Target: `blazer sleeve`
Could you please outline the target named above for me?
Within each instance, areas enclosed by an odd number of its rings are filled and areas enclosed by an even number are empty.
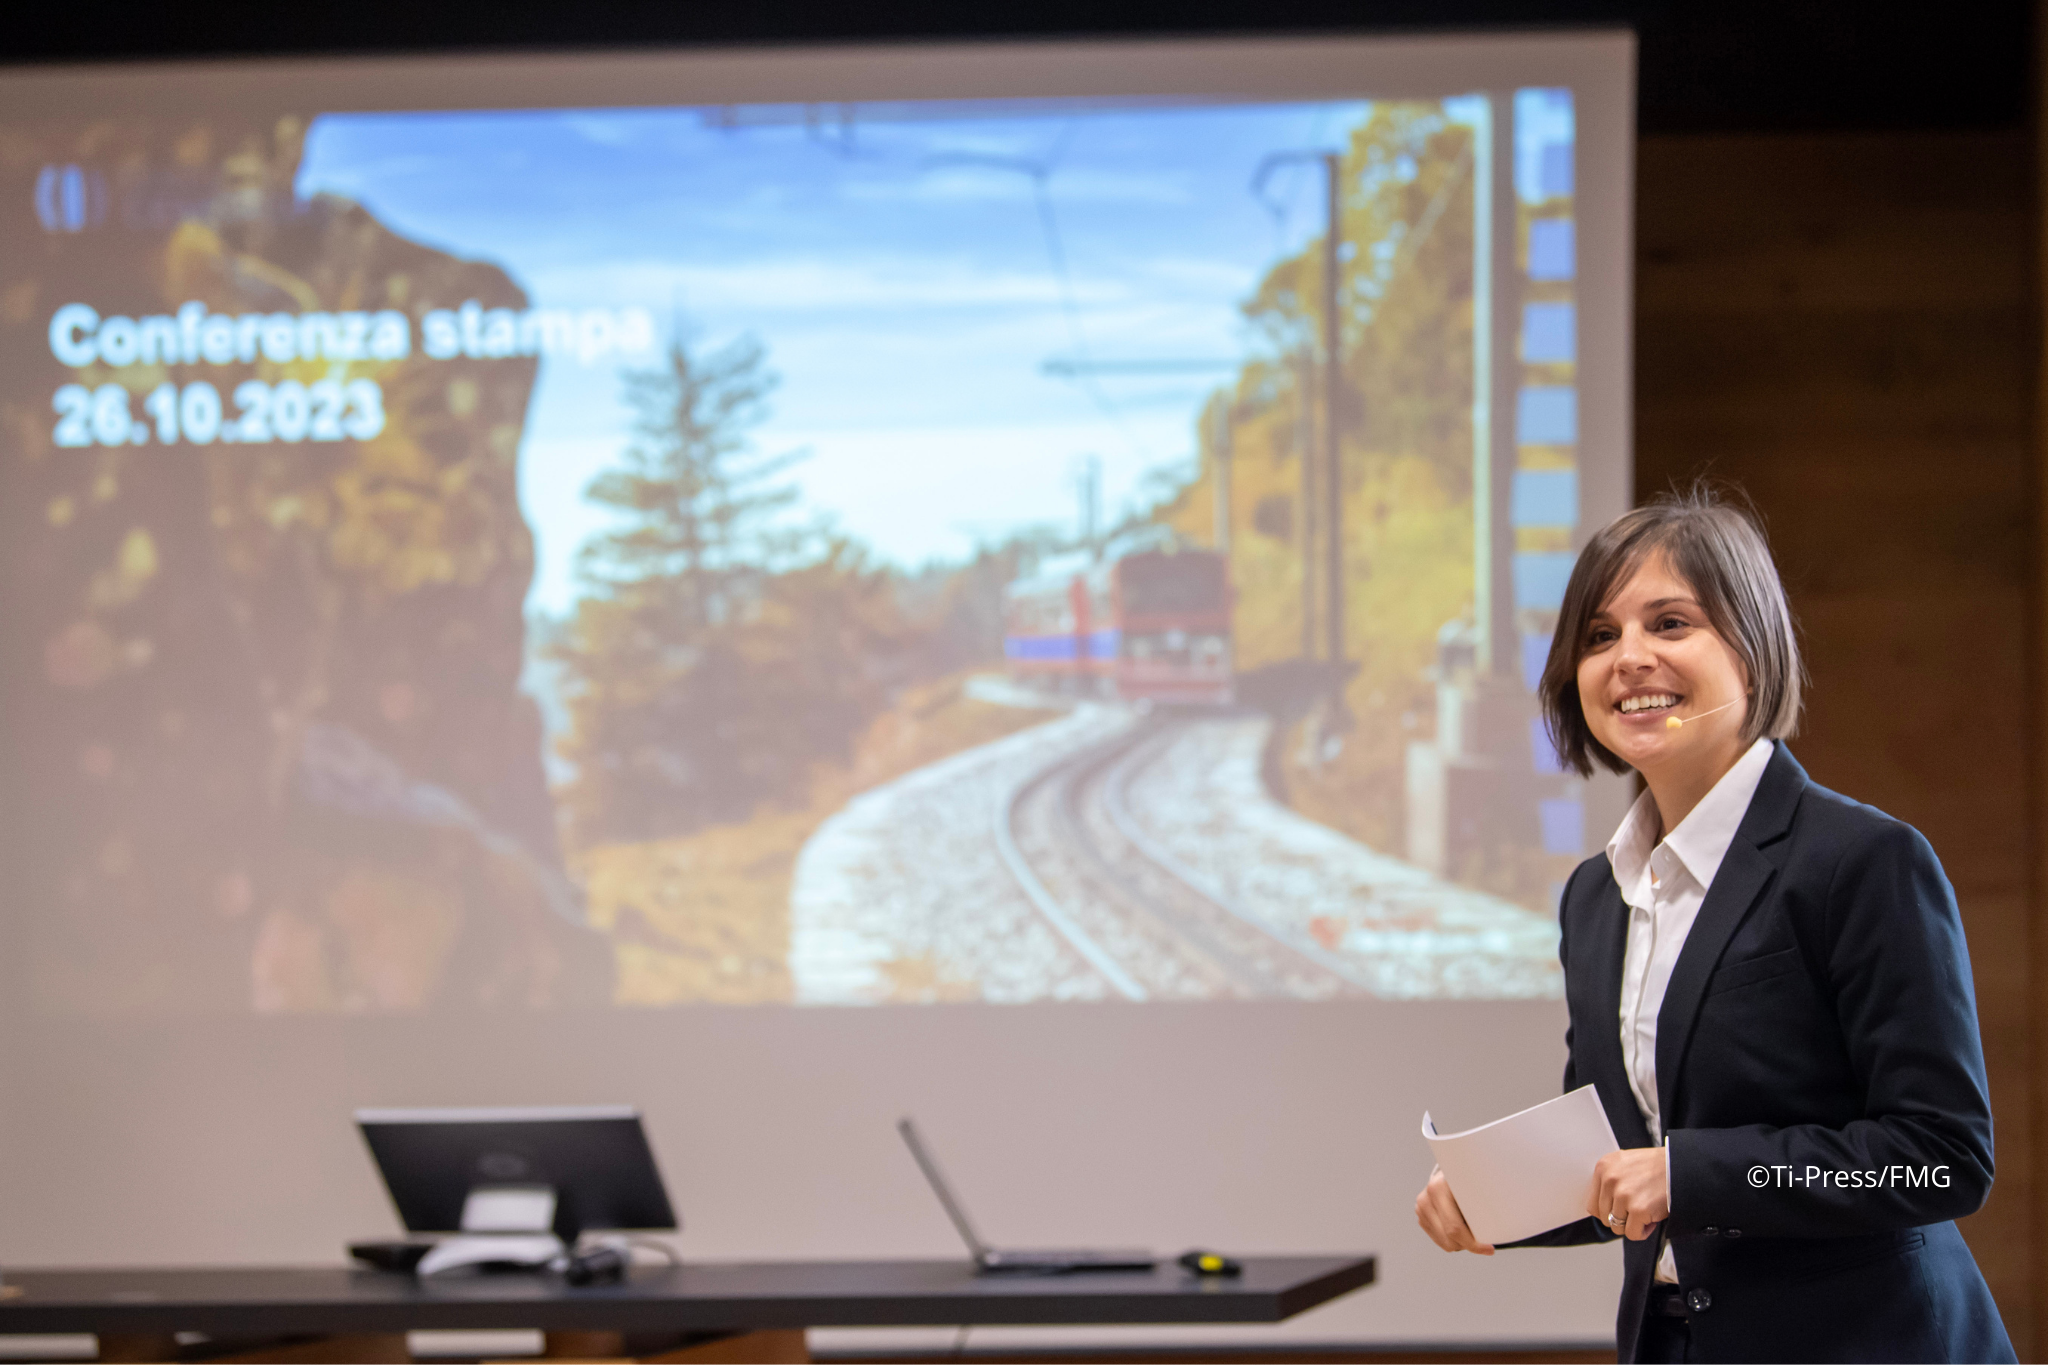
[[[1614,1240],[1619,1235],[1590,1215],[1585,1218],[1518,1241],[1498,1244],[1500,1248],[1551,1247],[1582,1245]],[[1576,868],[1567,882],[1560,903],[1560,936],[1559,955],[1565,978],[1569,981],[1568,916],[1565,909],[1572,904],[1572,890],[1579,874]],[[1561,1093],[1568,1094],[1579,1088],[1575,1058],[1572,1052],[1573,1029],[1568,1015],[1565,1038],[1567,1053]]]
[[[1695,1232],[1707,1226],[1736,1227],[1756,1236],[1844,1236],[1939,1223],[1980,1209],[1993,1181],[1992,1121],[1966,944],[1953,892],[1928,842],[1907,824],[1889,820],[1847,850],[1827,891],[1822,922],[1826,969],[1851,1073],[1864,1092],[1863,1116],[1839,1128],[1811,1125],[1676,1129],[1669,1136],[1673,1189],[1685,1192],[1671,1216],[1672,1232]],[[1807,1039],[1784,1039],[1786,1048],[1814,1045]]]

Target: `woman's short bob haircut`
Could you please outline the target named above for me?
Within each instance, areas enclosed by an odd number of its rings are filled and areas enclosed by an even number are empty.
[[[1614,520],[1591,539],[1574,564],[1538,693],[1547,728],[1562,763],[1583,777],[1591,774],[1593,760],[1617,774],[1628,766],[1594,738],[1584,714],[1578,686],[1578,668],[1587,650],[1593,618],[1647,559],[1661,552],[1672,572],[1691,587],[1715,631],[1734,649],[1744,665],[1752,691],[1742,738],[1786,738],[1797,730],[1806,680],[1790,610],[1766,540],[1754,515],[1701,482],[1686,491],[1667,494]]]

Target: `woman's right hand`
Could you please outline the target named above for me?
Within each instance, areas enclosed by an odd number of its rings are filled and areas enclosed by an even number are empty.
[[[1418,1223],[1429,1237],[1444,1251],[1468,1251],[1483,1255],[1493,1255],[1494,1246],[1479,1242],[1467,1224],[1440,1168],[1433,1168],[1431,1176],[1416,1200],[1416,1212]]]

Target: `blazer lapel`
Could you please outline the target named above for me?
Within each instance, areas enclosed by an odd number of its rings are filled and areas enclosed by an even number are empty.
[[[1584,1064],[1578,1081],[1595,1084],[1617,1138],[1625,1149],[1649,1145],[1648,1130],[1629,1084],[1620,1042],[1619,1015],[1629,912],[1611,872],[1594,890],[1573,942],[1585,944],[1584,979],[1589,996],[1590,1015],[1596,1026],[1583,1038],[1574,1033],[1573,1050]]]
[[[1659,1111],[1669,1123],[1686,1048],[1708,981],[1728,941],[1759,898],[1777,868],[1758,848],[1784,834],[1808,779],[1803,769],[1780,741],[1752,799],[1751,804],[1714,877],[1675,964],[1658,1016],[1656,1051]]]

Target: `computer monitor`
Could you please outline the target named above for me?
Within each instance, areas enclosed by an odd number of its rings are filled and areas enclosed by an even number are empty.
[[[465,1204],[473,1191],[501,1187],[548,1187],[555,1194],[553,1232],[569,1245],[584,1231],[674,1231],[679,1227],[636,1109],[624,1106],[587,1107],[379,1109],[357,1110],[355,1117],[402,1221],[410,1233],[455,1232],[461,1228]]]

